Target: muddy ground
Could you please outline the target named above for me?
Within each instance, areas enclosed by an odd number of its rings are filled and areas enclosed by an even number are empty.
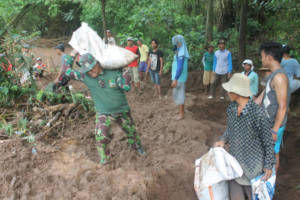
[[[169,87],[169,76],[163,77],[163,99],[154,98],[150,83],[145,84],[143,94],[137,94],[132,92],[128,94],[128,99],[136,125],[146,152],[146,156],[140,156],[127,148],[127,143],[124,133],[115,124],[112,129],[114,136],[113,140],[109,147],[112,154],[112,162],[102,167],[98,164],[99,160],[95,146],[94,133],[94,116],[82,124],[71,124],[62,131],[53,130],[53,135],[37,142],[37,156],[31,153],[32,145],[24,141],[16,139],[0,140],[0,199],[45,200],[79,200],[83,199],[114,200],[197,200],[193,187],[194,175],[194,160],[206,153],[213,142],[225,129],[225,111],[228,101],[215,100],[209,101],[201,89],[201,79],[198,72],[192,72],[187,86],[186,117],[181,121],[174,121],[177,111],[172,99],[172,93]],[[299,169],[300,141],[300,133],[298,127],[300,116],[300,105],[294,107],[290,115],[287,131],[285,138],[275,199],[286,200],[299,199],[300,173]],[[70,83],[78,90],[86,89],[82,84],[74,81]],[[39,83],[41,87],[53,79],[53,75],[49,76]]]

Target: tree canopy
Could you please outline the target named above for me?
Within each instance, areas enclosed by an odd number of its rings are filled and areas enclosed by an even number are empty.
[[[199,68],[202,53],[205,51],[206,37],[207,18],[208,0],[128,0],[122,1],[110,0],[106,0],[106,25],[114,34],[122,46],[126,41],[126,37],[130,36],[143,39],[147,45],[153,37],[158,39],[162,48],[166,51],[166,55],[171,52],[171,39],[173,35],[180,34],[185,35],[192,57],[191,62],[191,66],[195,68]],[[34,32],[39,31],[43,37],[49,37],[70,36],[72,32],[80,26],[80,22],[85,21],[92,27],[103,37],[101,0],[2,0],[0,6],[0,22],[2,32],[6,27],[23,31]],[[284,43],[292,44],[297,50],[300,39],[299,29],[300,21],[300,2],[296,0],[247,0],[246,25],[244,29],[246,33],[245,41],[246,49],[246,56],[254,55],[257,51],[257,46],[261,41],[274,40]],[[240,8],[244,0],[220,0],[218,1],[213,1],[212,28],[212,43],[216,44],[217,39],[224,38],[228,40],[228,47],[233,51],[234,55],[238,56],[239,37],[239,33],[242,13]],[[299,55],[295,52],[295,56]]]

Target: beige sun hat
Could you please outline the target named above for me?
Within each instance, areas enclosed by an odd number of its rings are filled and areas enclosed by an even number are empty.
[[[232,77],[228,82],[222,84],[223,88],[228,92],[231,92],[239,95],[245,97],[249,97],[253,95],[251,92],[250,87],[250,82],[249,78],[241,73],[234,73]]]

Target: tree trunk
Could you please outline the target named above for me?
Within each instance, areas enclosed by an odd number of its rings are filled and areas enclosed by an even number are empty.
[[[103,27],[101,28],[103,28],[104,38],[106,45],[108,42],[108,40],[106,30],[107,30],[106,27],[106,19],[105,10],[106,4],[106,0],[101,0],[102,14],[102,23]]]
[[[211,42],[213,38],[212,39],[213,29],[213,4],[214,0],[208,0],[207,5],[207,11],[206,28],[206,44],[210,43]]]
[[[238,60],[241,64],[246,57],[246,41],[247,31],[246,33],[247,25],[247,14],[248,0],[241,0],[240,20],[239,33],[239,47]]]
[[[234,27],[235,17],[235,12],[233,7],[233,3],[232,0],[219,0],[220,6],[220,16],[219,20],[218,31],[221,32],[225,31],[226,29]]]

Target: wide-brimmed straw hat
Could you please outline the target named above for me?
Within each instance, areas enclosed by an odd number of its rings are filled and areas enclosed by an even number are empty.
[[[245,97],[249,97],[253,95],[251,92],[250,87],[250,82],[249,78],[241,73],[235,73],[232,77],[228,82],[222,84],[223,88],[228,92],[231,92],[239,95]]]

